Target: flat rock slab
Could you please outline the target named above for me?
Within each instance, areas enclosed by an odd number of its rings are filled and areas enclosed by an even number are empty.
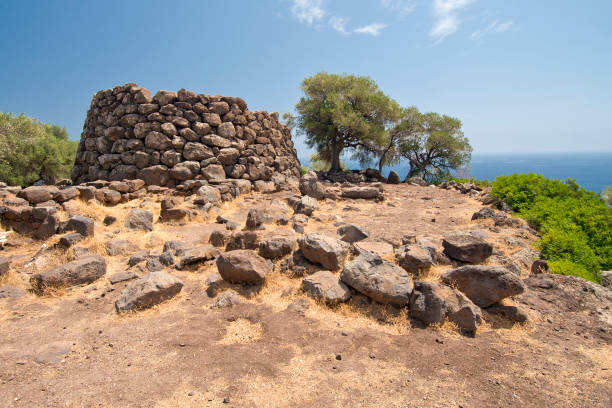
[[[48,270],[43,272],[32,275],[30,282],[34,291],[40,294],[47,288],[60,288],[92,283],[106,274],[107,266],[106,260],[102,257],[98,256],[88,256]]]
[[[150,211],[139,209],[132,209],[125,221],[125,226],[130,229],[136,230],[149,231],[153,231],[153,215]]]
[[[370,253],[363,251],[357,258],[346,264],[340,276],[342,281],[359,292],[383,304],[389,304],[398,307],[403,307],[408,303],[412,289],[412,281],[411,277],[405,270],[398,266],[383,259],[376,254]]]
[[[337,270],[342,267],[347,256],[349,248],[347,243],[336,238],[320,234],[307,234],[298,240],[300,249],[305,258],[314,263],[320,264],[325,268],[331,270]]]
[[[197,263],[206,261],[211,260],[219,256],[220,252],[218,249],[210,245],[207,244],[196,247],[187,249],[185,249],[181,257],[181,263],[183,266],[192,265]]]
[[[0,298],[19,298],[25,296],[26,292],[23,290],[19,288],[12,286],[0,286]]]
[[[434,263],[431,251],[423,246],[416,244],[401,246],[396,252],[395,257],[398,264],[407,271],[414,274],[418,274],[429,269]]]
[[[515,274],[506,268],[498,266],[468,265],[451,270],[444,273],[441,278],[443,282],[454,287],[463,293],[477,305],[484,308],[492,305],[500,301],[505,298],[523,293],[525,289],[523,281]]]
[[[34,359],[37,363],[44,364],[56,364],[61,362],[61,360],[71,353],[73,344],[73,342],[69,341],[58,341],[56,342],[50,343],[40,347],[35,351],[35,355]]]
[[[252,250],[237,250],[223,253],[217,258],[217,265],[219,273],[223,279],[229,282],[236,283],[254,284],[263,282],[268,274],[272,272],[271,267],[265,259]]]
[[[123,272],[115,273],[108,278],[110,283],[112,284],[116,284],[122,282],[132,280],[138,278],[138,275],[134,272],[130,271],[127,271]]]
[[[369,237],[369,235],[367,231],[361,227],[357,225],[353,224],[348,224],[340,227],[337,231],[343,241],[350,243],[354,243],[365,239]]]
[[[138,279],[128,286],[122,293],[119,299],[115,302],[115,306],[117,313],[121,313],[125,311],[147,309],[175,296],[182,290],[183,282],[177,278],[169,274],[162,271],[158,271],[149,273]]]
[[[132,253],[140,251],[142,249],[138,245],[128,240],[113,240],[106,242],[105,247],[106,251],[109,256],[115,256],[132,254]]]
[[[381,194],[379,189],[376,187],[365,186],[367,187],[350,187],[342,189],[342,198],[363,199],[374,199],[378,198]]]
[[[328,304],[335,304],[345,302],[351,298],[351,292],[347,285],[342,282],[336,275],[329,271],[320,271],[303,279],[302,284],[303,290],[312,297],[316,299],[321,300]]]
[[[443,239],[442,244],[447,255],[452,258],[460,261],[474,263],[479,263],[484,261],[492,254],[493,246],[489,243],[480,238],[468,233],[454,233]]]

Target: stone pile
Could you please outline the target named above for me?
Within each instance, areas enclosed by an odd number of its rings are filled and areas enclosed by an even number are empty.
[[[88,112],[71,177],[75,184],[98,180],[120,181],[126,179],[142,179],[148,185],[174,187],[190,180],[203,180],[215,185],[232,180],[247,180],[259,190],[272,190],[288,183],[297,183],[300,173],[300,167],[288,128],[279,123],[278,113],[251,112],[242,98],[205,95],[182,89],[177,92],[160,91],[152,97],[149,91],[132,83],[97,92],[94,96]]]

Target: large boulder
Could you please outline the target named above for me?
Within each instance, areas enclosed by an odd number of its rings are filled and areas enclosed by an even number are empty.
[[[318,177],[316,173],[311,171],[301,177],[299,185],[300,192],[304,195],[312,197],[318,200],[325,199],[325,189],[322,184],[318,181]]]
[[[67,287],[91,283],[97,280],[106,274],[107,266],[106,261],[103,257],[97,256],[88,256],[48,270],[43,272],[34,274],[30,279],[30,283],[35,292],[41,294],[48,288],[56,288]]]
[[[453,233],[444,238],[442,242],[445,252],[448,256],[454,259],[465,262],[476,263],[482,262],[485,260],[492,254],[493,248],[492,244],[489,243],[480,238],[468,233]]]
[[[55,186],[31,186],[21,190],[17,193],[17,197],[22,198],[28,201],[31,205],[42,203],[48,201],[53,200],[58,193],[59,195],[59,189]]]
[[[387,179],[387,183],[390,184],[400,184],[401,182],[401,180],[397,172],[391,170]]]
[[[477,305],[481,307],[487,307],[502,300],[507,297],[517,295],[524,292],[525,286],[520,277],[503,267],[498,266],[468,265],[445,272],[442,276],[442,281],[462,292]]]
[[[342,282],[336,275],[329,271],[320,271],[303,279],[302,286],[304,291],[315,299],[321,300],[328,304],[335,304],[345,302],[351,298],[351,292],[347,285]]]
[[[136,230],[149,231],[153,231],[153,215],[150,211],[139,209],[132,209],[127,217],[125,221],[125,226],[130,229]]]
[[[314,233],[305,235],[298,240],[300,249],[305,258],[314,263],[322,265],[326,269],[333,270],[337,270],[342,267],[347,256],[349,248],[347,243],[336,238]]]
[[[460,329],[469,332],[475,331],[482,320],[480,308],[473,303],[464,295],[460,292],[447,286],[434,283],[417,281],[415,284],[414,289],[410,298],[410,316],[426,324],[440,323],[446,318],[457,324]]]
[[[429,269],[434,263],[431,250],[430,249],[418,244],[411,244],[400,247],[396,250],[395,257],[398,264],[407,271],[413,274],[419,274]]]
[[[125,289],[121,294],[120,298],[115,302],[116,313],[120,313],[131,310],[137,310],[149,308],[175,296],[182,290],[183,282],[177,278],[169,274],[161,271],[151,272],[136,280]]]
[[[409,274],[405,270],[394,264],[383,259],[378,255],[364,251],[362,251],[360,255],[352,261],[346,264],[340,275],[340,279],[345,283],[359,292],[383,304],[389,304],[398,307],[403,307],[408,303],[412,289],[412,280]]]
[[[217,258],[217,265],[219,273],[223,279],[229,282],[236,283],[254,284],[263,282],[268,274],[273,271],[267,261],[252,250],[236,250],[223,253]]]

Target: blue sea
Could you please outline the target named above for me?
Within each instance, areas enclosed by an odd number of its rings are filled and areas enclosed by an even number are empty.
[[[459,177],[473,177],[477,179],[493,181],[497,176],[518,173],[530,173],[541,174],[547,178],[564,180],[568,178],[575,179],[578,184],[586,189],[600,194],[608,186],[612,186],[612,151],[604,153],[566,153],[532,154],[473,154],[470,167],[458,173]],[[383,173],[386,177],[391,169],[395,170],[403,180],[408,171],[408,166],[400,163],[396,166],[383,168]],[[358,163],[349,160],[345,162],[349,168],[355,169],[360,168]]]

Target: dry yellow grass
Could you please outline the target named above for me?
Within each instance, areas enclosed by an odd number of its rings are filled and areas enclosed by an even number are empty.
[[[244,318],[239,318],[230,322],[225,329],[225,334],[223,338],[216,343],[219,344],[228,345],[233,344],[246,344],[255,342],[261,339],[263,335],[263,328],[260,322],[252,322]]]

